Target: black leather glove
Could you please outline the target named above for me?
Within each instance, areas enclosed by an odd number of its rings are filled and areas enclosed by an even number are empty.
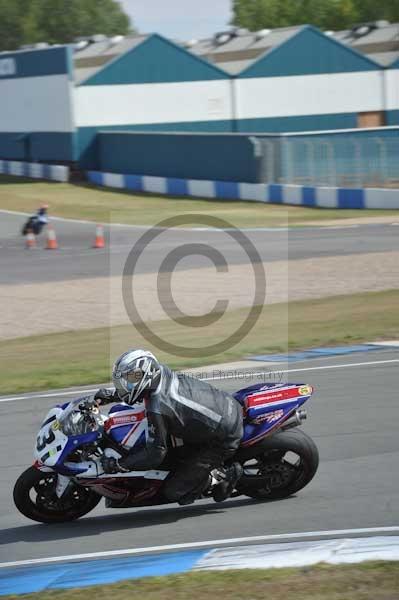
[[[104,388],[99,389],[94,396],[94,400],[97,401],[98,406],[99,405],[103,405],[108,404],[114,402],[118,401],[117,400],[116,394],[112,390]]]
[[[79,405],[79,409],[83,412],[92,410],[93,408],[97,408],[99,404],[96,400],[89,396],[90,397],[83,398]]]

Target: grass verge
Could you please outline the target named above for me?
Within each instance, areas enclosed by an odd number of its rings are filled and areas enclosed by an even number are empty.
[[[0,209],[33,213],[41,203],[49,203],[50,213],[54,216],[103,222],[109,221],[135,225],[153,225],[164,219],[177,214],[205,214],[221,218],[238,227],[268,227],[293,225],[305,225],[309,222],[322,224],[325,220],[397,215],[399,211],[377,210],[344,210],[272,205],[252,202],[223,201],[153,196],[105,189],[86,185],[79,185],[45,182],[0,176]]]
[[[331,566],[323,564],[304,568],[257,570],[239,570],[224,572],[205,572],[125,581],[114,585],[68,590],[60,590],[24,595],[24,600],[82,600],[90,593],[95,593],[97,599],[132,600],[145,598],[147,600],[185,600],[193,598],[197,600],[207,600],[214,597],[225,598],[232,600],[262,600],[269,598],[276,600],[393,600],[398,598],[399,580],[399,562],[378,561],[352,565]],[[15,596],[4,596],[5,600],[19,597]]]
[[[112,352],[115,356],[130,347],[147,347],[155,352],[160,359],[176,369],[232,361],[251,354],[274,352],[314,347],[355,343],[379,339],[393,339],[399,337],[399,290],[392,290],[331,297],[309,301],[298,301],[287,304],[277,304],[264,307],[257,325],[248,334],[243,341],[224,353],[205,359],[176,358],[159,351],[143,340],[133,327],[123,326],[52,334],[0,341],[0,376],[2,394],[105,382],[109,381],[111,360],[110,353],[110,343],[112,339]],[[173,321],[151,322],[152,329],[161,337],[182,345],[192,345],[193,328],[179,326]],[[229,312],[212,326],[215,339],[226,337],[242,323],[248,313],[246,308]],[[200,346],[210,344],[199,327],[194,330],[196,344]]]

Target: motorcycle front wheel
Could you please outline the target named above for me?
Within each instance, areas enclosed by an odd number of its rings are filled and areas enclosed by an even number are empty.
[[[42,472],[34,467],[30,467],[20,475],[14,487],[13,496],[15,506],[23,515],[32,520],[43,523],[62,523],[77,519],[87,514],[96,507],[102,497],[86,487],[77,486],[63,498],[59,499],[55,491],[57,479],[57,474],[53,472]]]
[[[282,499],[292,495],[305,487],[313,478],[316,473],[319,462],[318,450],[313,440],[300,429],[279,432],[253,446],[252,454],[250,448],[246,449],[246,457],[240,460],[244,469],[244,473],[237,486],[237,490],[242,494],[258,500],[271,500]]]

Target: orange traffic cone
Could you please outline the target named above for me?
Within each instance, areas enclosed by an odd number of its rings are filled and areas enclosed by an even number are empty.
[[[26,235],[25,242],[25,247],[28,249],[32,249],[36,247],[36,238],[31,229]]]
[[[104,230],[102,225],[98,224],[96,227],[96,234],[95,241],[93,247],[93,248],[97,249],[101,249],[105,247],[105,245]]]
[[[58,249],[58,245],[54,228],[52,226],[48,226],[47,233],[47,244],[45,249],[53,250]]]

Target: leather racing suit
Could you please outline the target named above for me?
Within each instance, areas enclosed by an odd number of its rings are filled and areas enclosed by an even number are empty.
[[[224,461],[235,454],[243,435],[243,417],[241,405],[228,393],[217,389],[206,382],[183,374],[177,374],[164,365],[160,365],[161,375],[156,389],[150,391],[145,400],[146,415],[148,420],[148,436],[146,446],[139,450],[134,450],[127,456],[117,461],[122,470],[144,470],[156,468],[162,463],[166,456],[168,447],[168,438],[170,434],[184,441],[184,445],[190,446],[193,450],[189,456],[165,483],[164,494],[169,501],[178,501],[185,504],[184,498],[198,497],[207,484],[211,470],[222,465]],[[107,398],[101,397],[101,404],[118,401],[118,396],[112,395]]]

